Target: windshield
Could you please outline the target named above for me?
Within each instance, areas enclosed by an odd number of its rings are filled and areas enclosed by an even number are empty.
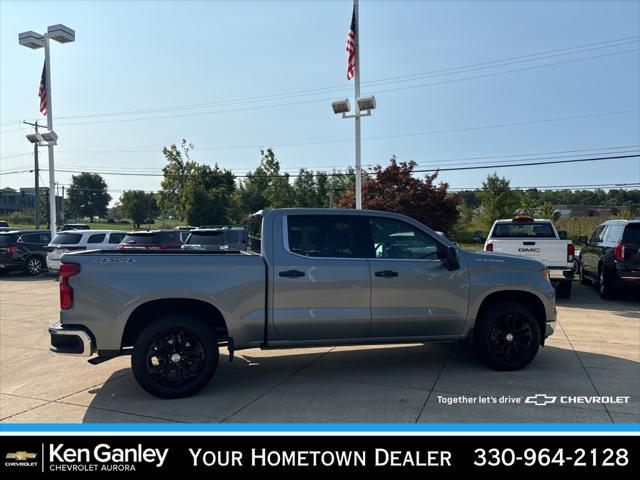
[[[3,246],[10,245],[16,243],[17,239],[17,236],[15,235],[4,234],[0,234],[0,245],[5,245]]]
[[[82,238],[82,234],[62,233],[57,235],[51,243],[60,245],[67,244],[65,245],[78,244]]]
[[[127,234],[124,238],[121,243],[126,244],[147,245],[155,243],[155,234],[143,233],[135,234]]]
[[[192,232],[190,236],[187,241],[187,244],[206,245],[220,245],[224,243],[224,231],[216,231],[214,232]]]
[[[500,223],[496,225],[492,234],[492,238],[555,238],[555,234],[552,225],[546,222],[514,222],[512,223]]]

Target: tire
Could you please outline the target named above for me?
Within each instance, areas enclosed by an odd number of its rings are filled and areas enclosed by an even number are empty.
[[[481,362],[493,369],[503,371],[510,371],[522,369],[531,362],[536,355],[541,343],[541,329],[534,315],[528,308],[521,304],[513,302],[504,302],[489,306],[477,320],[474,330],[473,345],[474,353]]]
[[[584,275],[584,267],[581,263],[579,270],[579,275],[580,283],[583,285],[588,285],[586,286],[592,285],[592,281]]]
[[[572,281],[563,281],[559,283],[558,284],[556,288],[556,296],[559,298],[570,298],[572,290]]]
[[[612,282],[606,274],[606,271],[602,265],[599,269],[599,273],[598,290],[601,298],[606,300],[614,298],[614,295]]]
[[[30,276],[36,276],[40,274],[46,270],[46,264],[42,257],[36,256],[32,256],[27,258],[24,264],[24,268],[23,269],[26,274]]]
[[[174,314],[161,317],[143,330],[135,342],[131,362],[134,377],[142,388],[152,395],[162,398],[179,398],[191,396],[206,386],[214,375],[218,364],[219,354],[217,341],[210,327],[202,321],[189,315]]]

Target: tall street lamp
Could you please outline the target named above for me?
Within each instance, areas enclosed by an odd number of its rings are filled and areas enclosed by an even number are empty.
[[[41,34],[31,31],[24,32],[19,34],[19,44],[32,49],[45,48],[45,66],[44,75],[46,83],[46,114],[49,133],[41,136],[45,140],[48,148],[49,170],[49,181],[50,223],[50,227],[52,238],[56,235],[57,220],[56,211],[55,182],[54,155],[54,147],[57,143],[57,136],[53,130],[52,115],[52,98],[50,56],[50,38],[60,43],[69,43],[75,41],[75,30],[60,24],[49,26],[45,34]]]
[[[361,143],[360,118],[370,116],[372,111],[376,108],[375,96],[360,97],[356,96],[356,108],[354,114],[349,114],[351,108],[349,98],[332,102],[332,108],[335,114],[339,114],[344,118],[354,118],[356,123],[356,136],[355,141],[356,145],[355,178],[356,209],[362,209],[362,197],[361,184],[362,178],[361,155]]]

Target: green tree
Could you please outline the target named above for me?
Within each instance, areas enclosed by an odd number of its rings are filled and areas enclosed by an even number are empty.
[[[130,190],[124,192],[120,198],[120,205],[125,216],[131,219],[135,228],[139,228],[141,224],[154,219],[158,215],[159,211],[157,204],[156,197],[153,193],[148,193],[141,190]]]
[[[482,203],[480,217],[483,224],[488,230],[491,227],[496,219],[505,218],[511,218],[519,204],[519,200],[517,192],[510,189],[510,181],[494,173],[489,175],[483,183],[483,189],[481,195]]]
[[[537,215],[541,218],[550,219],[555,222],[560,218],[560,212],[556,209],[554,207],[550,202],[545,202],[541,207],[537,209]]]
[[[234,215],[233,206],[234,193],[236,187],[234,174],[229,170],[219,168],[217,164],[213,167],[203,164],[195,164],[180,193],[180,201],[183,206],[185,218],[190,225],[218,225],[231,223]]]
[[[66,203],[67,211],[74,216],[90,217],[90,222],[93,222],[95,217],[105,216],[111,197],[107,191],[107,184],[101,176],[93,173],[84,172],[77,175],[73,175],[70,187],[69,185]]]
[[[163,179],[161,183],[161,190],[158,197],[158,204],[162,212],[169,213],[174,213],[180,219],[186,219],[186,207],[182,202],[186,182],[196,165],[190,158],[190,153],[194,147],[183,138],[179,149],[174,143],[168,148],[164,147],[162,152],[168,162],[163,168]]]
[[[519,213],[526,215],[534,215],[536,211],[540,205],[540,199],[539,190],[535,189],[529,189],[523,192],[520,192],[520,200]]]

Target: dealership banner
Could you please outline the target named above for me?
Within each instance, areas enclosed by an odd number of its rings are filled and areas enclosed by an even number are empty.
[[[239,435],[187,436],[160,433],[152,435],[113,436],[109,435],[1,436],[2,478],[26,473],[47,478],[87,474],[102,476],[170,473],[202,476],[222,472],[254,472],[269,473],[344,472],[391,473],[398,472],[415,476],[433,473],[491,473],[501,471],[540,472],[591,472],[629,474],[636,470],[637,436],[509,435],[413,435],[407,436],[385,435]]]

